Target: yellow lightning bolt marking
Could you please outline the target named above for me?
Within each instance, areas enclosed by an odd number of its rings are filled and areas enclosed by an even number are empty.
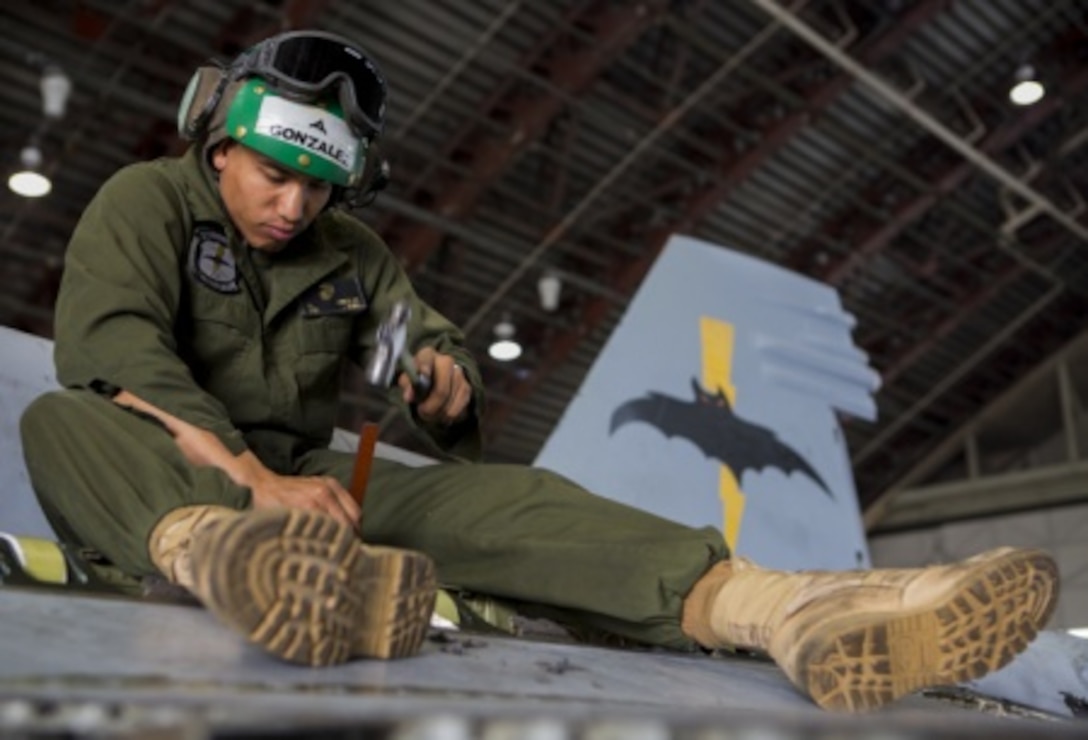
[[[732,324],[704,316],[700,320],[701,341],[703,353],[702,360],[702,384],[712,395],[720,389],[733,407],[736,392],[731,379],[731,371],[734,340],[734,328]],[[719,494],[723,504],[723,525],[726,541],[731,551],[735,551],[745,507],[745,497],[732,470],[723,464],[720,468]]]

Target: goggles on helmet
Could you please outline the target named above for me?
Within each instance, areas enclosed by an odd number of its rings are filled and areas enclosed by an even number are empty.
[[[383,125],[386,90],[384,78],[367,54],[346,39],[331,33],[316,31],[297,31],[279,35],[261,42],[240,56],[232,66],[231,72],[235,79],[253,75],[263,78],[281,95],[304,102],[311,102],[328,94],[330,88],[336,84],[340,104],[351,127],[361,136],[380,134]]]

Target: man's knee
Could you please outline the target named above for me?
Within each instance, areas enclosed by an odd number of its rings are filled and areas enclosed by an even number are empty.
[[[20,418],[20,432],[25,449],[31,445],[36,445],[39,440],[47,440],[53,437],[56,431],[72,421],[75,404],[80,403],[72,397],[80,392],[66,389],[48,392],[37,397],[26,407]]]
[[[123,416],[124,411],[105,397],[93,391],[81,389],[64,389],[45,393],[30,403],[24,411],[20,419],[20,434],[27,461],[41,454],[74,447],[80,449],[102,443],[105,439],[113,439],[115,435],[114,429],[120,417],[110,415],[116,413]]]

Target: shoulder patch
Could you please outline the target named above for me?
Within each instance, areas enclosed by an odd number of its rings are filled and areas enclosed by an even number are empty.
[[[365,312],[368,307],[368,301],[358,277],[352,276],[323,281],[307,291],[301,298],[301,314],[306,317],[313,317],[333,315],[358,314]]]
[[[199,282],[219,293],[232,294],[240,291],[237,265],[224,229],[220,224],[213,222],[196,222],[189,247],[188,266],[190,274]]]

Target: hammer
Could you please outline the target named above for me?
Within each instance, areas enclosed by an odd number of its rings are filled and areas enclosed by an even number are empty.
[[[419,373],[413,357],[409,353],[407,347],[407,328],[412,313],[407,301],[401,300],[393,304],[389,314],[378,327],[375,338],[375,349],[365,367],[365,378],[370,385],[381,388],[387,388],[392,384],[397,367],[407,374],[419,399],[425,397],[430,389],[431,381],[428,375]]]

